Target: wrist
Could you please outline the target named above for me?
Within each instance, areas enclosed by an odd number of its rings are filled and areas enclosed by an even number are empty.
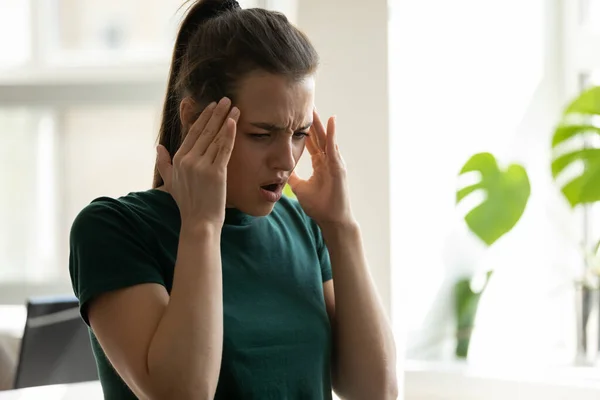
[[[222,229],[222,224],[218,224],[211,222],[202,221],[202,222],[182,222],[180,232],[180,237],[186,237],[202,239],[206,239],[212,237],[220,238],[221,233]]]
[[[360,227],[357,221],[353,219],[347,219],[349,220],[331,221],[327,221],[321,222],[317,221],[323,235],[326,236],[333,235],[337,236],[341,234],[342,235],[360,235]]]

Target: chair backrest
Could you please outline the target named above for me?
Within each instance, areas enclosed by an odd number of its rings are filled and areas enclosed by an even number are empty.
[[[97,370],[94,356],[92,352],[88,328],[79,313],[78,300],[73,297],[53,297],[45,298],[29,299],[27,306],[27,319],[20,351],[14,386],[16,389],[35,386],[72,383],[98,380]]]

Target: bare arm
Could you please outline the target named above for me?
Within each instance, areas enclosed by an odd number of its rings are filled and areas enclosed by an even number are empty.
[[[326,283],[324,289],[327,309],[332,321],[334,340],[333,381],[334,388],[340,397],[354,400],[379,399],[383,400],[396,399],[398,395],[396,371],[396,352],[393,334],[369,272],[359,228],[356,224],[346,225],[322,225],[323,237],[328,248],[332,264],[333,280]]]
[[[233,148],[239,112],[226,97],[217,104],[210,104],[196,120],[195,103],[189,99],[182,100],[180,113],[184,121],[192,125],[172,163],[169,153],[164,146],[159,146],[157,165],[165,184],[165,190],[172,195],[178,206],[182,223],[172,289],[170,297],[160,285],[140,285],[101,296],[89,310],[90,323],[100,343],[116,370],[138,397],[145,399],[212,399],[216,393],[221,361],[223,334],[222,275],[220,249],[220,236],[225,214],[227,164]]]
[[[223,328],[222,318],[222,282],[220,252],[220,231],[207,227],[181,232],[173,285],[170,299],[164,287],[157,284],[140,285],[105,294],[93,302],[89,309],[89,317],[92,328],[108,358],[121,377],[140,399],[208,399],[213,397],[216,389],[221,361]]]

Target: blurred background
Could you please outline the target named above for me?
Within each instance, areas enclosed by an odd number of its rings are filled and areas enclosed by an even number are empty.
[[[564,371],[547,379],[549,385],[568,376],[578,388],[596,396],[600,393],[597,364],[600,337],[600,301],[595,244],[600,240],[599,207],[600,158],[597,154],[600,106],[600,20],[600,0],[370,0],[242,0],[241,7],[262,7],[281,11],[309,35],[323,59],[317,80],[317,104],[322,115],[337,114],[341,148],[348,165],[354,210],[362,227],[372,272],[395,329],[407,398],[498,398],[487,392],[461,392],[456,380],[469,376],[506,377],[521,385],[533,371]],[[18,364],[18,349],[26,319],[25,303],[34,296],[72,295],[68,271],[68,234],[75,215],[96,196],[116,197],[151,187],[158,127],[174,36],[182,14],[180,0],[0,0],[0,261],[0,348],[4,339],[10,366]],[[561,167],[553,161],[579,148],[567,177],[558,177]],[[579,175],[587,179],[575,192],[564,188]],[[448,397],[422,389],[433,381]],[[575,127],[561,130],[574,115],[580,117]],[[302,176],[311,172],[305,159],[299,167]]]

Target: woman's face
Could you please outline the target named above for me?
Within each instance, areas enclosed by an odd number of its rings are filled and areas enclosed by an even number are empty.
[[[237,90],[235,104],[241,112],[237,127],[235,143],[227,171],[227,206],[236,208],[250,215],[263,216],[270,213],[284,186],[304,151],[306,134],[312,122],[314,103],[314,78],[310,76],[295,82],[283,77],[266,73],[255,73],[244,79]],[[275,183],[278,186],[267,186]]]

